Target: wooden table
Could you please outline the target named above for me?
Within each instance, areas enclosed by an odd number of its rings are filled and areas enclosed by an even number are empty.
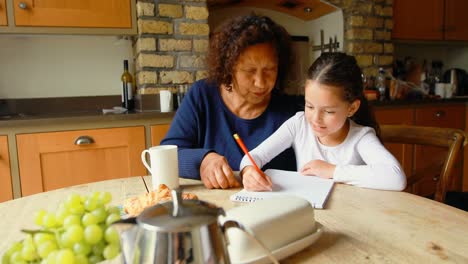
[[[286,259],[281,263],[437,263],[441,262],[458,263],[468,263],[468,213],[452,207],[407,193],[365,189],[341,184],[336,184],[324,210],[316,210],[316,220],[323,225],[325,231],[319,240],[304,250]],[[34,195],[0,204],[0,217],[2,225],[0,232],[0,254],[2,254],[11,243],[24,237],[19,230],[23,228],[33,228],[33,212],[41,208],[48,210],[55,210],[58,204],[70,193],[88,194],[94,191],[110,191],[113,196],[113,203],[120,204],[125,198],[145,193],[145,183],[151,187],[151,179],[147,177],[134,177],[130,178],[106,181],[72,187]],[[243,205],[229,201],[228,197],[239,190],[206,190],[201,182],[183,179],[181,183],[185,186],[186,191],[196,193],[200,199],[211,202],[228,210],[233,207]]]

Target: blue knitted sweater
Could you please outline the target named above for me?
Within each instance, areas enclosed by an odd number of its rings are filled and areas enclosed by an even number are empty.
[[[206,154],[210,152],[215,152],[225,157],[233,170],[239,170],[240,162],[244,154],[233,137],[233,133],[238,133],[249,150],[254,148],[273,133],[287,119],[303,108],[304,104],[303,97],[280,95],[273,92],[270,103],[265,112],[255,119],[242,119],[233,114],[224,103],[219,92],[217,85],[209,83],[203,79],[194,83],[184,98],[174,117],[170,128],[165,138],[161,141],[161,145],[178,145],[179,176],[185,178],[200,179],[200,164]],[[290,148],[265,165],[262,169],[273,168],[291,170],[296,170],[294,151]]]

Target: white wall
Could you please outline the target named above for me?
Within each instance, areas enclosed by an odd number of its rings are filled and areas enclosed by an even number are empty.
[[[328,45],[330,36],[334,41],[335,35],[340,46],[339,45],[338,51],[343,51],[344,24],[343,15],[342,10],[338,10],[334,12],[321,17],[315,20],[310,21],[307,23],[307,27],[311,45],[315,46],[321,44],[320,34],[320,30],[324,30],[324,43]],[[310,53],[310,60],[313,61],[320,56],[321,52],[320,51],[316,51]]]
[[[0,98],[29,98],[52,97],[88,96],[105,95],[119,95],[121,90],[120,77],[123,70],[123,60],[128,59],[130,64],[129,68],[133,69],[133,53],[130,40],[119,39],[114,36],[81,36],[47,35],[38,36],[34,35],[0,35]]]

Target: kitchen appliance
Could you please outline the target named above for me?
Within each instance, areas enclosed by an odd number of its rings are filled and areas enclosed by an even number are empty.
[[[225,235],[226,229],[233,227],[246,231],[238,222],[231,220],[220,224],[218,217],[225,214],[224,210],[204,201],[196,200],[183,200],[181,188],[172,190],[172,201],[157,204],[144,210],[139,216],[118,221],[113,224],[118,230],[120,234],[122,251],[125,263],[223,263],[230,263],[230,259],[227,251]],[[264,248],[263,244],[257,240],[262,246]]]
[[[462,69],[458,68],[453,68],[446,71],[443,76],[443,82],[448,83],[456,83],[456,91],[454,95],[459,96],[463,96],[468,95],[468,75],[466,71]]]

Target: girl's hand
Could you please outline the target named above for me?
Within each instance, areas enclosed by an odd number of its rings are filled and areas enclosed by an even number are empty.
[[[225,189],[233,187],[240,187],[240,185],[235,178],[234,174],[225,157],[213,152],[210,153],[208,153],[202,161],[200,168],[200,173],[201,179],[204,184],[206,188],[211,189],[215,188],[219,189],[220,188]]]
[[[251,191],[271,191],[272,189],[272,183],[270,178],[262,172],[261,174],[256,170],[254,166],[249,165],[244,168],[241,172],[241,177],[243,180],[243,184],[245,189]]]
[[[304,175],[311,175],[318,176],[318,177],[331,179],[333,176],[336,166],[325,161],[321,160],[313,160],[303,165],[305,166],[301,169],[301,173]]]

